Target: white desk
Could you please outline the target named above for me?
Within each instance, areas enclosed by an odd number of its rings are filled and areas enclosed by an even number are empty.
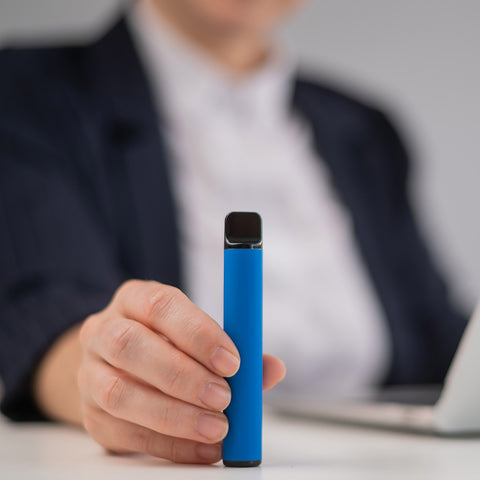
[[[369,480],[410,479],[455,480],[480,479],[480,439],[446,439],[326,424],[282,418],[266,414],[264,425],[264,450],[262,467],[243,469],[224,468],[220,463],[214,466],[183,466],[144,456],[115,456],[105,454],[102,449],[82,431],[56,425],[14,424],[0,419],[0,480],[68,480],[72,479],[99,480],[148,480],[152,479],[213,480],[249,479],[267,480],[340,479]]]

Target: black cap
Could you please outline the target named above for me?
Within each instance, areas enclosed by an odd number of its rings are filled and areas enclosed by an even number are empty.
[[[225,234],[224,249],[236,249],[240,248],[249,249],[262,249],[262,223],[260,215],[254,212],[230,212],[225,219]]]

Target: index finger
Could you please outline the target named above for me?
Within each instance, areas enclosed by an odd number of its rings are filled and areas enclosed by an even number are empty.
[[[125,283],[118,291],[114,298],[112,305],[124,315],[145,325],[163,335],[179,349],[219,375],[228,377],[234,375],[240,366],[240,359],[238,351],[232,341],[219,325],[209,316],[194,304],[177,288],[152,281],[131,280]]]

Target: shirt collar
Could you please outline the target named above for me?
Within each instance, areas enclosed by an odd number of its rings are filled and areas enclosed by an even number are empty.
[[[240,79],[232,77],[205,53],[181,37],[155,10],[150,0],[135,2],[128,14],[128,21],[156,98],[166,112],[168,121],[179,122],[196,119],[201,120],[208,112],[226,110],[231,114],[240,115],[259,121],[271,122],[282,118],[289,110],[294,81],[294,66],[284,53],[277,50],[262,66],[247,76]]]

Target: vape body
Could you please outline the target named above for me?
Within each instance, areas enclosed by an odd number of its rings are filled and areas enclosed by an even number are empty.
[[[241,362],[239,370],[233,377],[227,379],[232,392],[232,400],[225,412],[229,422],[229,431],[223,442],[223,461],[226,466],[255,466],[261,463],[262,433],[262,394],[263,372],[262,321],[262,282],[263,278],[261,220],[257,213],[233,212],[227,216],[225,224],[224,279],[224,328],[239,350]]]

